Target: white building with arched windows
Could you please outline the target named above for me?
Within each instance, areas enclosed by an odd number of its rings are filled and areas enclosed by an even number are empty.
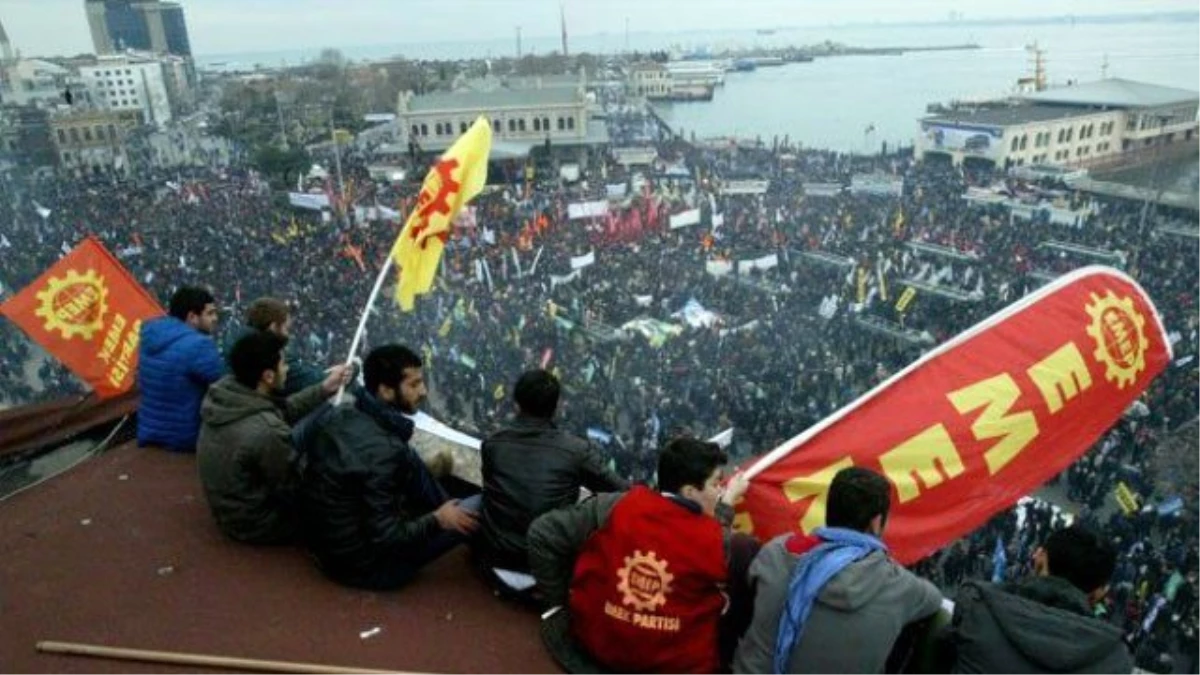
[[[397,109],[397,140],[406,146],[413,142],[421,153],[439,153],[448,148],[481,115],[490,119],[493,129],[492,159],[514,159],[526,157],[533,148],[549,144],[551,151],[586,157],[587,151],[607,145],[609,139],[604,122],[589,119],[589,101],[581,80],[577,85],[529,86],[508,86],[482,90],[468,90],[415,95],[411,92],[401,92]]]
[[[947,157],[956,165],[969,160],[992,162],[1004,168],[1031,165],[1049,165],[1079,168],[1093,168],[1145,162],[1153,154],[1168,149],[1173,152],[1194,151],[1198,129],[1197,114],[1200,98],[1198,92],[1114,78],[1055,88],[1007,100],[939,108],[935,114],[921,119],[914,152],[920,158]]]

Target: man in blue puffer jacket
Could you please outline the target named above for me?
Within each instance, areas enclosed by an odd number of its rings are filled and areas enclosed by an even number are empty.
[[[169,315],[146,322],[141,328],[137,380],[141,395],[138,413],[138,446],[160,446],[178,452],[194,452],[201,423],[200,406],[208,387],[224,374],[225,368],[218,349],[212,337],[218,318],[215,299],[208,290],[196,287],[180,287],[171,298]]]

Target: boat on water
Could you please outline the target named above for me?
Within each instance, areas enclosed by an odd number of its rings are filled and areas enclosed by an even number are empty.
[[[664,64],[671,77],[672,81],[679,83],[699,83],[717,86],[723,85],[725,73],[728,69],[728,65],[724,62],[715,60],[696,60],[692,61],[672,61]]]
[[[776,67],[785,65],[785,61],[783,58],[775,56],[760,56],[751,58],[757,67]]]
[[[757,63],[752,59],[744,58],[735,60],[732,65],[732,70],[735,72],[751,72],[757,69]]]
[[[470,564],[465,549],[447,555],[423,571],[414,583],[397,592],[377,593],[344,588],[324,578],[300,548],[243,546],[224,539],[211,520],[198,480],[194,456],[136,447],[131,437],[132,422],[120,423],[136,409],[136,397],[124,397],[103,402],[74,399],[1,411],[0,464],[22,458],[29,467],[32,455],[70,441],[90,443],[89,459],[52,478],[9,495],[0,502],[0,544],[6,552],[0,575],[6,621],[0,636],[0,670],[7,672],[163,672],[172,666],[138,661],[106,660],[39,652],[35,646],[42,641],[324,665],[319,670],[342,667],[423,672],[560,672],[542,645],[537,612],[496,598]],[[194,664],[183,668],[189,672],[229,672]]]
[[[762,35],[767,36],[776,34],[776,29],[759,29],[756,31],[758,35]]]

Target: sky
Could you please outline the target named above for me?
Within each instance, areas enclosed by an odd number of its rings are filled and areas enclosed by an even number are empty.
[[[367,45],[510,39],[519,24],[527,37],[558,35],[560,3],[564,8],[571,34],[623,33],[627,16],[633,32],[675,32],[713,29],[732,30],[856,23],[888,23],[940,21],[959,11],[967,20],[981,19],[1142,13],[1164,11],[1196,12],[1196,0],[532,0],[182,0],[195,55]],[[92,51],[83,0],[0,0],[0,18],[14,47],[27,56],[73,55]]]

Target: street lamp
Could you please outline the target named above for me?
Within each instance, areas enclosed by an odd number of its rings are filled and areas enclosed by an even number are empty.
[[[1156,116],[1159,123],[1159,134],[1156,140],[1153,158],[1154,165],[1149,188],[1145,188],[1145,198],[1139,220],[1138,231],[1138,237],[1133,252],[1131,270],[1137,270],[1140,277],[1140,269],[1141,255],[1147,234],[1146,226],[1152,194],[1156,203],[1160,200],[1165,189],[1161,184],[1160,177],[1162,166],[1162,150],[1165,143],[1165,127],[1171,118],[1167,115],[1160,114]]]

